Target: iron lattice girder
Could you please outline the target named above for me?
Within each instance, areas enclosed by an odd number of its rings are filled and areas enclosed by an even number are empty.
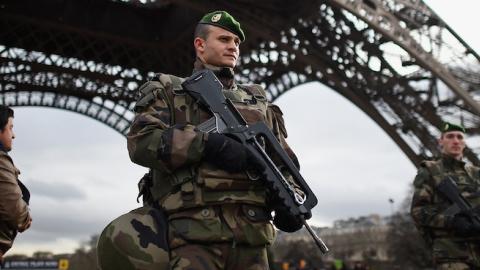
[[[204,13],[217,9],[226,9],[240,20],[247,33],[247,41],[243,44],[237,76],[240,81],[262,83],[268,90],[270,99],[274,100],[295,86],[312,81],[319,81],[346,97],[378,123],[417,166],[424,155],[430,156],[438,154],[435,137],[439,134],[438,128],[443,120],[461,120],[474,135],[479,135],[477,82],[469,76],[478,66],[478,56],[462,41],[422,1],[384,0],[345,1],[340,0],[296,2],[288,1],[201,1],[151,1],[146,4],[108,1],[52,0],[44,1],[22,0],[12,1],[0,0],[0,89],[3,102],[12,105],[57,107],[85,114],[104,123],[125,135],[133,115],[131,111],[135,97],[135,89],[150,75],[158,71],[186,76],[190,73],[193,60],[192,35],[195,24]],[[452,35],[459,54],[452,53],[455,61],[446,60],[440,51],[450,50],[453,45],[440,38],[444,35]],[[479,164],[474,152],[466,154],[470,161]]]

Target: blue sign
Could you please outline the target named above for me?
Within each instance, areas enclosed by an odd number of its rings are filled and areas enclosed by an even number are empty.
[[[24,269],[59,269],[59,261],[57,260],[6,260],[1,268],[2,269],[19,269],[17,270]]]

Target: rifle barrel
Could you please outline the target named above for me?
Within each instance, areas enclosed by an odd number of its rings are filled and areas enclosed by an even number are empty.
[[[308,231],[323,254],[326,254],[329,250],[329,249],[326,245],[321,238],[319,238],[313,230],[306,221],[307,220],[303,219],[303,223],[307,230]]]

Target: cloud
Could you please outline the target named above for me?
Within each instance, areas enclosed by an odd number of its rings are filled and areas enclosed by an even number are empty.
[[[36,196],[41,196],[51,198],[51,199],[61,201],[68,200],[85,199],[86,197],[85,192],[80,188],[72,184],[59,182],[53,183],[43,181],[39,181],[31,180],[26,182],[30,191],[30,192]]]
[[[21,178],[30,189],[32,194],[30,209],[33,219],[32,227],[17,238],[13,252],[22,253],[30,253],[36,250],[35,248],[60,252],[71,252],[94,234],[98,234],[113,218],[140,206],[136,201],[138,180],[148,170],[132,163],[128,157],[125,138],[113,130],[87,117],[58,110],[33,108],[15,108],[15,130],[17,137],[11,154],[16,165],[22,171]]]
[[[291,90],[276,102],[282,108],[289,135],[288,142],[297,154],[301,164],[301,173],[308,182],[318,199],[319,203],[313,210],[312,224],[323,225],[331,225],[334,220],[376,213],[384,215],[390,214],[391,206],[388,202],[388,198],[393,198],[400,203],[407,196],[408,188],[415,174],[415,168],[399,148],[376,123],[346,99],[319,83],[311,83]]]

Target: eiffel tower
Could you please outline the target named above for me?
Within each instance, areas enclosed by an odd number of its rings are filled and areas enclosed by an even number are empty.
[[[436,139],[443,121],[461,121],[475,140],[480,134],[480,95],[479,90],[480,78],[477,74],[480,58],[440,17],[421,0],[333,0],[301,1],[273,0],[254,1],[248,0],[227,1],[215,0],[146,0],[142,1],[88,0],[14,0],[0,0],[0,103],[12,106],[32,106],[51,107],[80,113],[99,121],[125,135],[134,116],[133,111],[137,87],[156,72],[161,72],[187,76],[191,73],[193,58],[192,37],[194,27],[202,15],[213,10],[227,10],[242,22],[247,38],[241,49],[241,55],[236,74],[238,81],[260,83],[265,86],[272,101],[296,86],[315,81],[324,84],[345,97],[369,116],[385,131],[412,162],[418,166],[421,160],[438,154]],[[470,162],[479,165],[480,142],[469,144],[466,157]]]

